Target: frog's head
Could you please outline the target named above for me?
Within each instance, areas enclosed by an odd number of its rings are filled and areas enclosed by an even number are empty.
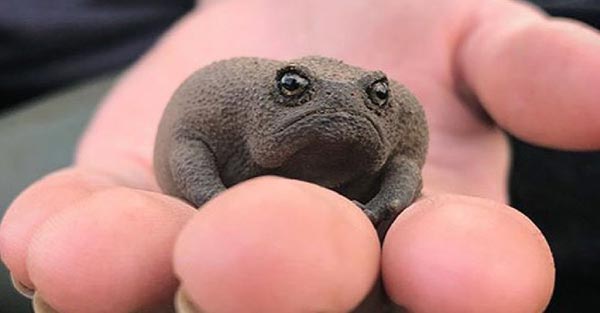
[[[265,76],[268,91],[259,103],[260,108],[251,112],[247,141],[253,160],[261,166],[286,176],[314,182],[327,187],[337,187],[359,175],[378,172],[397,149],[402,140],[413,140],[403,134],[411,131],[405,125],[415,125],[410,120],[420,113],[416,100],[405,88],[391,80],[381,71],[367,71],[343,63],[337,60],[320,57],[307,57],[287,62],[278,62]]]

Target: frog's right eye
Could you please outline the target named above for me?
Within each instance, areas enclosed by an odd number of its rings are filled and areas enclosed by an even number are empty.
[[[277,85],[281,93],[285,96],[291,97],[300,95],[307,89],[310,83],[308,79],[305,76],[298,72],[293,70],[290,70],[279,75],[278,81]]]

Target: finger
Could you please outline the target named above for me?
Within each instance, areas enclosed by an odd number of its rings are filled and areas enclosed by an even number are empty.
[[[0,253],[2,260],[7,266],[16,282],[22,284],[27,288],[33,287],[28,275],[26,265],[27,252],[33,235],[38,228],[49,218],[65,208],[87,197],[94,192],[113,186],[114,182],[108,178],[97,173],[72,168],[60,171],[43,178],[23,192],[11,205],[4,216],[0,225]]]
[[[382,254],[382,272],[385,286],[392,300],[407,308],[409,312],[525,312],[543,312],[552,294],[554,279],[554,264],[548,245],[539,230],[524,215],[507,206],[483,199],[452,195],[427,198],[419,201],[403,212],[391,227],[384,242]]]
[[[598,106],[600,78],[600,34],[595,30],[573,21],[548,18],[538,11],[518,2],[508,1],[482,2],[479,12],[466,34],[458,54],[458,68],[469,86],[475,91],[485,108],[498,124],[521,138],[531,142],[552,147],[574,149],[600,149],[600,106]]]
[[[307,183],[271,177],[266,177],[250,181],[229,190],[205,205],[182,232],[175,249],[175,270],[187,295],[204,313],[237,312],[285,313],[290,312],[348,312],[364,298],[375,282],[379,271],[379,243],[376,232],[364,214],[348,200],[326,189]]]
[[[177,235],[183,225],[196,211],[186,204],[163,195],[124,188],[111,188],[95,193],[51,217],[35,232],[28,252],[27,267],[31,281],[36,288],[36,300],[40,299],[59,312],[138,312],[159,307],[170,307],[177,283],[172,270],[172,249]]]

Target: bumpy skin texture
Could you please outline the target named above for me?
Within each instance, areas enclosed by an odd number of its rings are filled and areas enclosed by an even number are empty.
[[[395,216],[419,195],[422,185],[421,172],[427,148],[428,134],[424,113],[416,98],[403,86],[386,78],[384,72],[368,71],[328,58],[312,56],[286,62],[255,58],[238,58],[216,62],[199,70],[184,82],[173,96],[165,111],[159,127],[155,149],[154,163],[157,179],[164,192],[185,199],[199,207],[223,190],[242,181],[261,175],[277,175],[312,182],[334,190],[359,204],[375,225],[379,225]]]

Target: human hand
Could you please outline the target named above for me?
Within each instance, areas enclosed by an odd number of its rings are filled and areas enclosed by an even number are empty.
[[[127,74],[105,102],[80,145],[75,166],[44,178],[24,192],[11,206],[0,227],[0,253],[17,281],[32,287],[59,312],[129,312],[169,306],[179,278],[189,297],[208,312],[277,312],[320,311],[343,312],[360,301],[376,277],[380,260],[383,279],[391,298],[414,312],[540,312],[549,299],[553,281],[552,259],[546,243],[534,225],[516,211],[503,205],[509,152],[503,135],[494,125],[486,122],[473,99],[480,98],[487,113],[502,127],[528,141],[563,148],[598,148],[600,140],[599,110],[595,104],[597,92],[600,39],[595,32],[569,21],[546,20],[540,13],[518,3],[503,1],[446,0],[433,3],[416,1],[306,1],[301,4],[276,1],[230,1],[209,6],[183,19],[158,45]],[[151,163],[156,125],[171,93],[188,74],[211,61],[241,55],[286,59],[309,54],[322,54],[370,69],[381,69],[415,93],[427,111],[431,137],[429,157],[424,170],[425,196],[402,214],[389,231],[380,254],[367,220],[343,199],[319,187],[286,180],[267,178],[249,183],[227,193],[198,213],[183,203],[161,194],[154,180]],[[291,259],[308,263],[315,255],[329,267],[276,270],[275,266]],[[230,282],[227,288],[206,290],[207,266],[218,279]],[[247,249],[229,243],[240,238],[256,238],[261,248]],[[290,220],[288,229],[273,230],[264,223]],[[311,212],[304,223],[292,218],[301,211]],[[262,267],[241,267],[250,260],[263,260]],[[216,268],[209,260],[227,260],[226,267]],[[251,214],[240,216],[239,211],[227,209],[241,206]],[[222,305],[239,305],[227,311]]]

